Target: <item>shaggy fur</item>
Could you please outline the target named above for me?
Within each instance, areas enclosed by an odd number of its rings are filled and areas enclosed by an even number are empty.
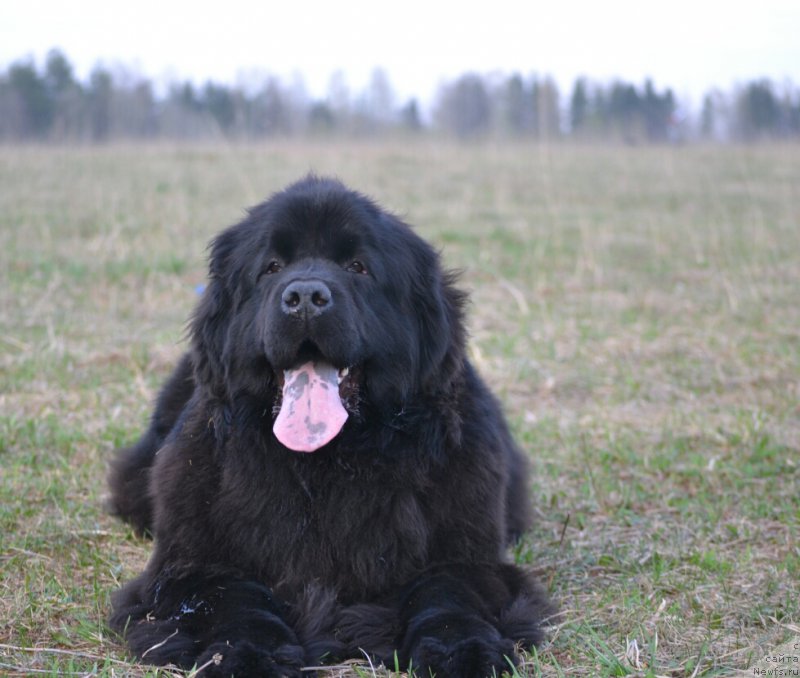
[[[529,647],[542,640],[541,622],[552,610],[535,582],[506,560],[505,549],[529,524],[525,468],[496,401],[466,358],[462,314],[465,298],[442,269],[437,254],[402,221],[335,181],[311,176],[272,196],[212,242],[210,280],[191,322],[191,348],[160,393],[150,428],[134,446],[118,452],[110,471],[111,511],[156,540],[153,555],[143,573],[114,594],[111,624],[144,662],[185,667],[208,664],[204,676],[301,676],[301,667],[367,654],[390,665],[414,666],[422,676],[477,678],[508,670],[517,643]],[[291,451],[277,440],[272,427],[281,401],[284,372],[310,360],[350,369],[339,390],[348,420],[332,441],[310,454]],[[296,289],[315,294],[298,311]]]

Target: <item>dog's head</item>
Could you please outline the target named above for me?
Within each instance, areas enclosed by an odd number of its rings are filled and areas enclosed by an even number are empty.
[[[290,448],[308,451],[321,447],[338,434],[349,414],[357,413],[361,402],[388,413],[420,393],[433,392],[449,379],[462,352],[461,295],[451,284],[450,276],[443,273],[436,252],[399,219],[337,181],[310,176],[250,210],[246,219],[219,235],[211,245],[210,281],[190,325],[197,382],[218,398],[229,399],[244,394],[266,399],[270,407],[275,403],[275,434]]]

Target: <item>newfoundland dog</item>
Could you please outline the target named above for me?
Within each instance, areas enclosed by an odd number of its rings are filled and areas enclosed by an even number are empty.
[[[453,275],[443,271],[436,252],[399,219],[337,181],[309,175],[249,211],[243,221],[221,233],[211,244],[209,281],[190,323],[191,346],[159,394],[149,429],[136,444],[117,453],[110,472],[111,511],[155,539],[154,552],[143,573],[114,594],[111,624],[144,662],[203,668],[203,676],[300,676],[305,667],[363,655],[428,676],[463,678],[498,675],[516,663],[515,645],[529,648],[542,640],[542,622],[552,609],[536,582],[507,560],[506,547],[527,528],[529,512],[524,460],[514,444],[497,402],[465,356],[464,294],[455,287]]]

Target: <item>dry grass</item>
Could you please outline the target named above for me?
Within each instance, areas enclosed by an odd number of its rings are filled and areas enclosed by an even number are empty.
[[[546,648],[528,657],[518,673],[527,676],[721,676],[756,664],[771,651],[790,654],[800,632],[800,574],[798,472],[800,437],[800,157],[797,148],[604,148],[411,145],[381,146],[294,143],[260,148],[206,148],[0,149],[0,671],[13,675],[144,675],[104,627],[109,591],[143,566],[149,548],[101,512],[104,466],[114,447],[135,437],[145,421],[149,401],[182,348],[182,328],[204,276],[204,244],[220,227],[238,219],[241,209],[310,169],[338,175],[406,216],[443,249],[448,264],[464,270],[463,283],[473,292],[470,350],[481,371],[497,386],[520,441],[532,457],[539,524],[513,555],[538,570],[565,611]],[[331,676],[374,675],[365,663],[329,671]]]

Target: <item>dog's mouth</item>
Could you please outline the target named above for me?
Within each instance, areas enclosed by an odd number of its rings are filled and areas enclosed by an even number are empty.
[[[338,368],[320,357],[315,357],[277,374],[281,392],[280,401],[276,404],[277,416],[273,425],[273,431],[278,440],[289,449],[300,452],[314,452],[330,442],[339,434],[349,416],[348,409],[352,409],[357,395],[358,381],[356,377],[357,368],[346,367]]]

